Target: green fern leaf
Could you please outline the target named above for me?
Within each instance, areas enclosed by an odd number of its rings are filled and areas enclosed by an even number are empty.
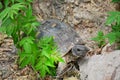
[[[12,4],[14,4],[15,0],[11,0]]]
[[[4,8],[3,7],[3,4],[0,2],[0,9]]]
[[[49,71],[48,67],[44,65],[42,65],[42,68],[40,70],[40,74],[42,78],[45,77],[45,76],[47,72],[48,71]]]
[[[107,33],[109,34],[105,35],[108,39],[111,45],[112,44],[115,42],[116,42],[117,38],[116,37],[116,33],[114,32],[110,32],[112,33]]]
[[[113,12],[114,11],[108,13],[109,15],[106,21],[106,25],[107,25],[111,24],[115,22],[120,23],[120,12],[115,11]]]
[[[21,10],[21,8],[25,8],[26,7],[22,4],[24,3],[17,3],[13,5],[12,4],[11,9],[19,11],[17,10]]]
[[[112,2],[120,2],[120,0],[112,0]]]
[[[3,9],[5,10],[1,12],[0,15],[0,20],[3,20],[5,17],[8,18],[7,16],[8,12],[9,14],[10,8],[5,8],[7,9]]]
[[[9,0],[4,0],[5,8],[7,8],[10,2]]]
[[[34,38],[30,37],[26,37],[22,39],[19,44],[20,44],[21,47],[22,45],[26,53],[31,53],[32,51],[32,45],[34,44],[33,40],[34,42]]]
[[[21,68],[25,67],[26,65],[31,64],[31,61],[33,65],[34,64],[33,60],[34,58],[32,54],[31,53],[27,53],[23,52],[24,53],[20,53],[20,61],[21,63],[20,64]]]
[[[51,67],[55,67],[54,63],[49,60],[48,59],[45,63],[45,65]]]

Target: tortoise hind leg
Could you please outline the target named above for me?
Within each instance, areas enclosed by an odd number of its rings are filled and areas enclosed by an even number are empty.
[[[68,71],[72,70],[72,69],[74,65],[72,63],[68,63],[70,64],[67,64],[65,68],[58,73],[57,74],[57,79],[59,80],[63,80],[63,79],[65,75]]]
[[[56,80],[63,80],[63,78],[59,78]]]

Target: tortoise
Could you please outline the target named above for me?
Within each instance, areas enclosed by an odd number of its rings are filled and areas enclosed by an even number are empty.
[[[37,38],[41,38],[43,36],[52,36],[54,37],[54,41],[55,41],[58,47],[58,51],[59,50],[62,57],[65,61],[65,63],[60,63],[58,64],[57,75],[58,79],[60,76],[60,78],[63,77],[64,73],[65,73],[71,69],[72,66],[76,64],[76,60],[81,57],[84,57],[89,49],[82,43],[84,43],[80,37],[76,32],[73,27],[72,27],[69,25],[65,23],[60,21],[61,20],[55,19],[49,19],[47,20],[46,20],[43,22],[42,23],[38,30]],[[64,68],[62,67],[64,64]]]

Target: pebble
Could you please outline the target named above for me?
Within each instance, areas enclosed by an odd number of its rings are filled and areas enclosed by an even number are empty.
[[[2,71],[0,71],[0,76],[2,76]]]

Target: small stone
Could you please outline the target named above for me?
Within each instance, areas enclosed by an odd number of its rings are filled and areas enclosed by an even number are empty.
[[[1,72],[3,71],[0,71],[0,75],[1,77],[3,73]]]
[[[10,76],[12,73],[10,70],[4,70],[2,77],[2,78],[6,78]]]
[[[74,76],[67,78],[63,79],[65,80],[78,80],[77,77],[72,77]]]
[[[90,0],[84,0],[85,3],[90,2],[92,1]]]
[[[12,65],[13,70],[17,70],[18,69],[18,65],[14,64],[15,65]]]
[[[29,80],[28,77],[29,76],[19,76],[19,78],[18,76],[16,80]]]
[[[65,2],[70,3],[74,3],[75,0],[65,0]]]
[[[74,2],[77,7],[79,4],[79,0],[75,0],[75,2]]]
[[[2,80],[2,77],[0,77],[0,80]]]

